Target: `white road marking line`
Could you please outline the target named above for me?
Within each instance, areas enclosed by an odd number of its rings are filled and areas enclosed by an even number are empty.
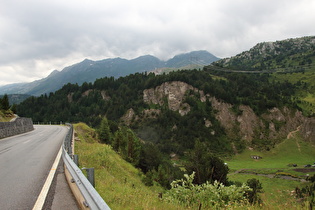
[[[33,210],[41,210],[43,206],[45,201],[51,184],[55,174],[57,168],[61,157],[62,151],[62,145],[61,147],[54,162],[46,180],[46,181],[43,187],[35,204],[33,208]]]

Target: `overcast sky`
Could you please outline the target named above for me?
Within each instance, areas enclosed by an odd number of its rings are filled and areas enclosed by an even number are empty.
[[[65,67],[81,61],[87,58],[95,60],[118,57],[130,59],[147,54],[166,60],[177,54],[197,50],[206,50],[220,58],[229,57],[249,49],[260,42],[315,35],[315,0],[309,0],[151,0],[29,0],[25,1],[17,0],[0,0],[0,85],[18,82],[29,82],[46,77],[55,69],[61,70]]]

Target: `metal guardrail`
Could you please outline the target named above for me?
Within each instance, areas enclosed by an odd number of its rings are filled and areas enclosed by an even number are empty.
[[[64,142],[63,149],[63,155],[62,153],[63,160],[69,172],[73,178],[73,180],[76,184],[79,189],[85,200],[84,204],[87,208],[98,210],[96,209],[103,210],[110,210],[110,208],[98,193],[82,172],[80,168],[74,163],[70,156],[70,155],[73,156],[72,152],[72,143],[73,127],[70,123],[65,125],[69,126],[69,130]]]

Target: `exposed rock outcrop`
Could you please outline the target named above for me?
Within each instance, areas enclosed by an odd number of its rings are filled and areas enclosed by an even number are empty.
[[[301,136],[302,134],[303,138],[311,142],[315,142],[315,119],[313,118],[307,118],[302,124],[300,131],[301,131]]]
[[[105,93],[107,92],[103,90],[102,92],[101,90],[101,95],[103,100],[108,101],[112,98]]]
[[[144,90],[143,95],[144,102],[149,103],[155,104],[164,105],[164,103],[168,103],[168,108],[173,111],[176,111],[180,110],[185,95],[188,89],[189,90],[193,90],[194,88],[190,85],[187,84],[183,82],[166,82],[159,86],[154,89],[148,89]]]
[[[166,82],[155,88],[147,89],[143,91],[143,99],[145,103],[166,106],[173,111],[177,111],[183,116],[189,113],[191,109],[190,105],[185,102],[186,97],[193,95],[203,102],[207,101],[211,102],[212,109],[215,110],[215,117],[224,129],[228,137],[232,139],[239,138],[249,143],[255,139],[265,139],[274,140],[286,138],[289,133],[299,128],[300,135],[306,140],[315,142],[315,119],[303,116],[301,112],[297,110],[292,110],[286,107],[282,108],[282,109],[275,107],[269,110],[260,116],[257,115],[249,106],[241,105],[235,108],[232,104],[227,103],[209,95],[205,95],[203,91],[201,91],[186,83],[178,81],[171,82]],[[156,118],[162,111],[158,109],[153,109],[143,110],[142,113],[137,116],[131,108],[122,118],[126,125],[130,125],[133,120],[141,120],[147,118]],[[213,123],[208,119],[203,118],[204,124],[212,132],[211,127]],[[238,112],[234,110],[238,108]]]
[[[292,131],[296,130],[301,125],[300,133],[306,141],[315,141],[315,118],[308,118],[302,115],[302,112],[296,110],[296,111],[291,110],[285,107],[281,110],[275,107],[269,110],[261,116],[257,116],[252,109],[248,106],[240,105],[239,108],[241,114],[237,116],[231,109],[232,105],[227,103],[221,102],[212,97],[211,100],[213,108],[217,110],[216,118],[221,124],[225,129],[226,133],[232,138],[236,135],[240,137],[240,138],[249,142],[256,138],[261,139],[272,139],[272,140],[284,138]]]
[[[126,125],[130,125],[131,123],[136,117],[134,110],[131,108],[127,110],[127,111],[121,119],[123,123],[124,122]]]
[[[146,119],[151,118],[157,118],[158,116],[161,112],[161,110],[157,109],[150,109],[144,110],[139,114],[141,115],[136,115],[136,114],[132,108],[130,108],[121,119],[121,121],[125,124],[129,126],[133,121],[137,121]]]
[[[189,104],[183,102],[188,91],[191,90],[200,94],[200,100],[205,100],[205,97],[203,91],[200,91],[192,86],[186,83],[178,81],[174,81],[172,82],[166,82],[161,85],[156,87],[156,88],[147,89],[143,91],[143,99],[145,103],[152,104],[157,104],[161,106],[165,103],[167,103],[169,109],[173,111],[178,111],[182,116],[187,114],[190,110],[190,108]]]

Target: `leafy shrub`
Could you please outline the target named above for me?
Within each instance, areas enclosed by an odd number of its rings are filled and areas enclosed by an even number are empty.
[[[185,207],[194,208],[198,206],[204,208],[219,208],[229,206],[241,206],[249,204],[244,193],[252,190],[246,184],[242,184],[242,186],[238,187],[234,185],[228,186],[224,186],[223,184],[216,181],[212,184],[208,182],[200,185],[193,184],[195,173],[194,171],[191,175],[186,174],[184,175],[186,179],[176,180],[171,183],[171,189],[165,194],[167,195],[163,197],[170,202],[185,206]]]
[[[315,175],[314,175],[307,179],[311,182],[311,183],[301,189],[297,187],[296,187],[295,191],[296,195],[296,198],[300,199],[306,202],[303,204],[309,207],[309,209],[313,209],[313,208],[315,205]]]

